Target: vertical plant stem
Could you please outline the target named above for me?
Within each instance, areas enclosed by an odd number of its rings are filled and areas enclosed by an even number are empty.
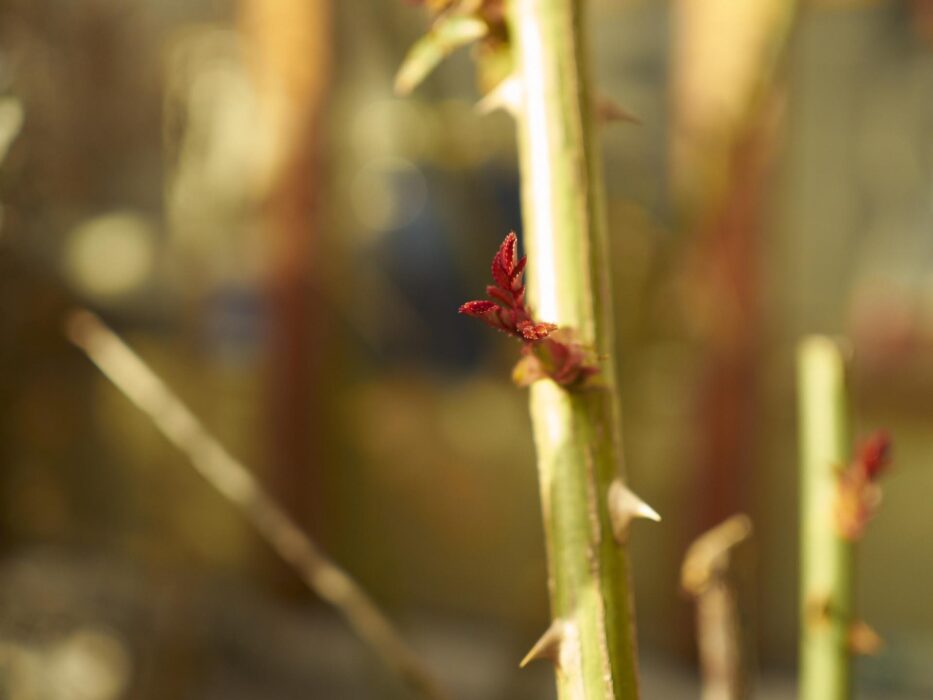
[[[618,404],[613,365],[613,336],[601,167],[593,141],[590,89],[587,74],[581,0],[511,0],[509,19],[517,71],[522,87],[522,103],[517,118],[525,241],[529,258],[529,300],[539,318],[573,330],[581,342],[595,349],[599,356],[601,388],[584,391],[567,390],[546,379],[531,386],[530,404],[536,447],[548,558],[551,607],[561,637],[557,653],[559,698],[630,700],[639,696],[629,571],[625,550],[613,540],[606,495],[613,479],[621,477],[622,459]]]
[[[801,342],[798,358],[800,441],[800,517],[801,581],[800,697],[804,700],[847,700],[850,696],[850,673],[848,635],[853,617],[853,550],[851,544],[840,536],[834,520],[838,487],[837,471],[849,462],[849,438],[843,356],[837,344],[827,337],[813,336]]]

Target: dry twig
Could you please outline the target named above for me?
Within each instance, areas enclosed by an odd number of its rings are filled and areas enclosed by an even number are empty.
[[[66,324],[67,335],[120,391],[146,415],[169,441],[188,457],[194,469],[244,514],[260,535],[301,578],[311,591],[336,608],[359,636],[404,683],[419,696],[428,700],[443,700],[449,697],[438,685],[431,674],[372,600],[350,576],[327,557],[311,539],[270,496],[247,468],[230,454],[162,380],[144,363],[142,359],[97,317],[85,309],[70,314]]]
[[[745,665],[742,658],[742,639],[735,588],[728,575],[731,551],[750,536],[752,528],[749,518],[744,513],[733,516],[700,536],[688,549],[681,571],[681,585],[697,602],[697,631],[703,682],[702,700],[737,700],[748,695],[745,680]]]

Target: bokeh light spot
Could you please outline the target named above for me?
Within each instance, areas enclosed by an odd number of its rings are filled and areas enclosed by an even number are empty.
[[[155,235],[152,226],[140,215],[130,212],[113,212],[87,221],[75,228],[69,238],[65,258],[66,271],[70,280],[81,292],[93,297],[114,297],[127,294],[138,289],[148,278],[153,268]]]

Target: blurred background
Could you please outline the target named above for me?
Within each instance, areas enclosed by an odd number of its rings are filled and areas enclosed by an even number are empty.
[[[408,48],[427,27],[425,9],[397,0],[2,0],[0,15],[0,698],[19,700],[408,698],[335,613],[309,593],[249,524],[63,335],[64,318],[76,305],[94,309],[135,349],[320,544],[367,588],[460,699],[553,698],[552,670],[544,663],[519,671],[516,664],[547,624],[546,574],[526,393],[508,381],[517,350],[510,340],[456,314],[458,304],[481,294],[494,248],[510,229],[521,230],[513,123],[506,114],[477,114],[477,80],[468,50],[453,55],[409,98],[392,94],[393,76]],[[681,558],[694,537],[738,510],[750,513],[757,532],[737,555],[737,576],[763,698],[793,697],[796,639],[796,443],[793,358],[796,340],[809,331],[844,335],[851,341],[855,435],[886,426],[895,438],[895,468],[884,484],[884,505],[859,548],[858,598],[862,614],[886,641],[881,653],[858,663],[859,698],[933,698],[933,3],[928,0],[612,0],[591,0],[596,83],[641,121],[603,128],[627,471],[635,489],[665,517],[660,526],[638,526],[631,546],[646,698],[698,698],[693,605],[678,587]]]

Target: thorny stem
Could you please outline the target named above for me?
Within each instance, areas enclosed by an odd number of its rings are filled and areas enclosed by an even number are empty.
[[[851,696],[849,633],[853,619],[853,545],[840,535],[834,517],[838,488],[838,471],[849,463],[849,439],[843,357],[838,345],[828,337],[812,336],[801,342],[798,352],[798,386],[800,449],[800,549],[801,553],[800,608],[800,699],[805,700],[846,700]]]
[[[231,456],[161,379],[115,334],[90,312],[81,310],[70,315],[67,324],[68,336],[118,389],[147,416],[164,436],[188,458],[196,471],[245,515],[260,535],[287,564],[292,567],[309,589],[341,613],[356,633],[417,697],[427,700],[445,700],[450,697],[437,684],[432,675],[362,588],[344,571],[327,557],[311,539],[269,495],[244,465]]]
[[[613,367],[613,335],[606,251],[607,247],[600,160],[594,146],[581,0],[510,0],[509,19],[522,98],[517,117],[523,216],[530,271],[528,298],[538,318],[574,330],[580,342],[595,349],[600,359],[599,388],[585,391],[564,389],[550,380],[540,380],[531,386],[530,406],[536,446],[548,559],[551,607],[561,638],[556,655],[559,697],[563,699],[631,700],[639,696],[629,569],[625,548],[614,541],[607,504],[610,483],[623,475],[618,400]]]

